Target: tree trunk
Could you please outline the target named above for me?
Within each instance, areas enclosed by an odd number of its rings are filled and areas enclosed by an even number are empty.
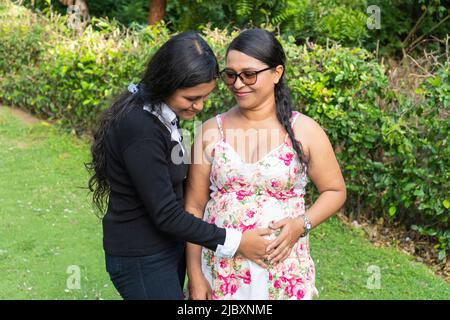
[[[148,23],[149,25],[153,25],[164,19],[165,14],[165,10],[167,1],[165,0],[150,0],[150,6],[148,18]]]
[[[85,0],[76,0],[75,3],[75,5],[79,7],[81,12],[82,18],[83,16],[83,21],[86,22],[88,21],[90,17],[89,16],[89,12],[87,4]]]
[[[78,7],[79,11],[84,23],[88,21],[89,19],[89,12],[87,4],[85,0],[60,0],[61,3],[68,7],[73,6],[74,6]]]

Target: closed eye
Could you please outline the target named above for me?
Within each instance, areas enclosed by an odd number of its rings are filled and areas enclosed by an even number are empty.
[[[185,97],[185,99],[191,102],[194,102],[200,99],[203,99],[204,100],[208,98],[209,94],[208,92],[208,94],[202,97],[203,96],[191,97]]]
[[[256,74],[256,72],[254,71],[244,71],[246,72],[242,72],[244,76],[250,78],[255,76]]]

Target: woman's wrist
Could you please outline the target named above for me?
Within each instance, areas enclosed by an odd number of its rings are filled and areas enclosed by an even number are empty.
[[[195,279],[193,280],[200,278],[204,276],[200,266],[199,267],[189,268],[188,266],[187,270],[187,274],[190,280],[191,279]]]
[[[298,218],[301,219],[302,223],[302,231],[300,235],[300,237],[305,237],[308,235],[312,228],[312,224],[310,219],[308,215],[306,213]]]
[[[304,224],[302,216],[300,216],[296,218],[296,228],[298,237],[299,239],[304,232],[303,224],[304,226]]]

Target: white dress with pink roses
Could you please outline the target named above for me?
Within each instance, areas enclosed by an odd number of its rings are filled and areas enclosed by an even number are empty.
[[[304,195],[308,177],[305,166],[300,163],[288,135],[284,142],[255,163],[245,163],[229,143],[225,142],[222,127],[223,116],[218,114],[217,119],[222,138],[214,147],[210,179],[211,183],[211,197],[205,209],[204,220],[222,227],[233,228],[243,231],[254,228],[267,227],[271,221],[277,221],[286,217],[298,217],[305,213]],[[310,256],[309,236],[299,239],[293,248],[289,257],[284,261],[265,269],[239,255],[232,259],[215,257],[214,252],[206,248],[202,248],[202,269],[213,290],[213,299],[262,299],[296,299],[300,300],[311,299],[318,294],[315,285],[315,270],[313,261]],[[294,112],[290,122],[292,126],[300,113]]]

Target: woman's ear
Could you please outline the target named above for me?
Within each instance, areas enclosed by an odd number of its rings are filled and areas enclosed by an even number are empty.
[[[278,84],[283,75],[284,71],[284,67],[282,65],[278,65],[275,69],[274,76],[274,83],[277,84]]]

